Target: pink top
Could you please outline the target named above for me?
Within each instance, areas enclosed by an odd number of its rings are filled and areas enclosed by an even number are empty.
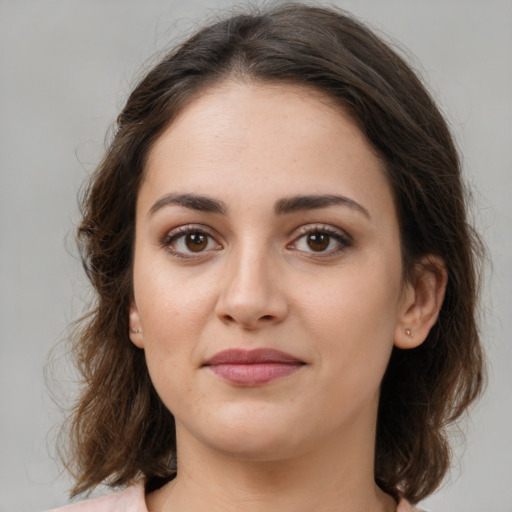
[[[51,510],[46,512],[142,512],[148,512],[145,501],[145,493],[143,481],[140,482],[125,489],[123,492],[115,493],[102,497],[65,506],[61,508]],[[397,512],[426,512],[413,506],[402,498],[397,508]]]

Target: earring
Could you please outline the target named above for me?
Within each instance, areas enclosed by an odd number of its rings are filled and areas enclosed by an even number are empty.
[[[138,334],[142,332],[140,331],[139,330],[134,328],[130,328],[130,333],[134,334]]]
[[[414,335],[411,329],[409,328],[405,328],[404,330],[405,334],[411,338],[415,337],[414,336]]]

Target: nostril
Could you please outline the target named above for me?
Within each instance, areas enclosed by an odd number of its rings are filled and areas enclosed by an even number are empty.
[[[260,318],[263,320],[271,320],[273,319],[272,315],[265,315]]]

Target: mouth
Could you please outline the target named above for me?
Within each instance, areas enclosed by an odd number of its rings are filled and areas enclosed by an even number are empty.
[[[283,378],[294,373],[304,367],[306,363],[289,354],[273,349],[265,348],[252,350],[232,349],[221,351],[205,362],[203,366],[219,377],[235,385],[243,387],[254,387]]]

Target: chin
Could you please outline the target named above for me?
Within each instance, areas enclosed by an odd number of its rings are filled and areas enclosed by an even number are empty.
[[[246,461],[263,462],[277,461],[287,459],[297,455],[299,447],[295,443],[291,443],[288,435],[269,435],[268,431],[260,436],[250,435],[240,435],[236,438],[224,439],[216,439],[212,440],[211,447],[229,457]]]
[[[247,460],[262,461],[278,460],[296,455],[298,450],[303,447],[307,437],[306,431],[297,429],[298,420],[284,417],[275,414],[269,415],[267,411],[263,414],[246,413],[242,411],[236,415],[232,414],[223,418],[217,416],[215,422],[209,422],[209,428],[202,437],[204,443],[228,456]]]

